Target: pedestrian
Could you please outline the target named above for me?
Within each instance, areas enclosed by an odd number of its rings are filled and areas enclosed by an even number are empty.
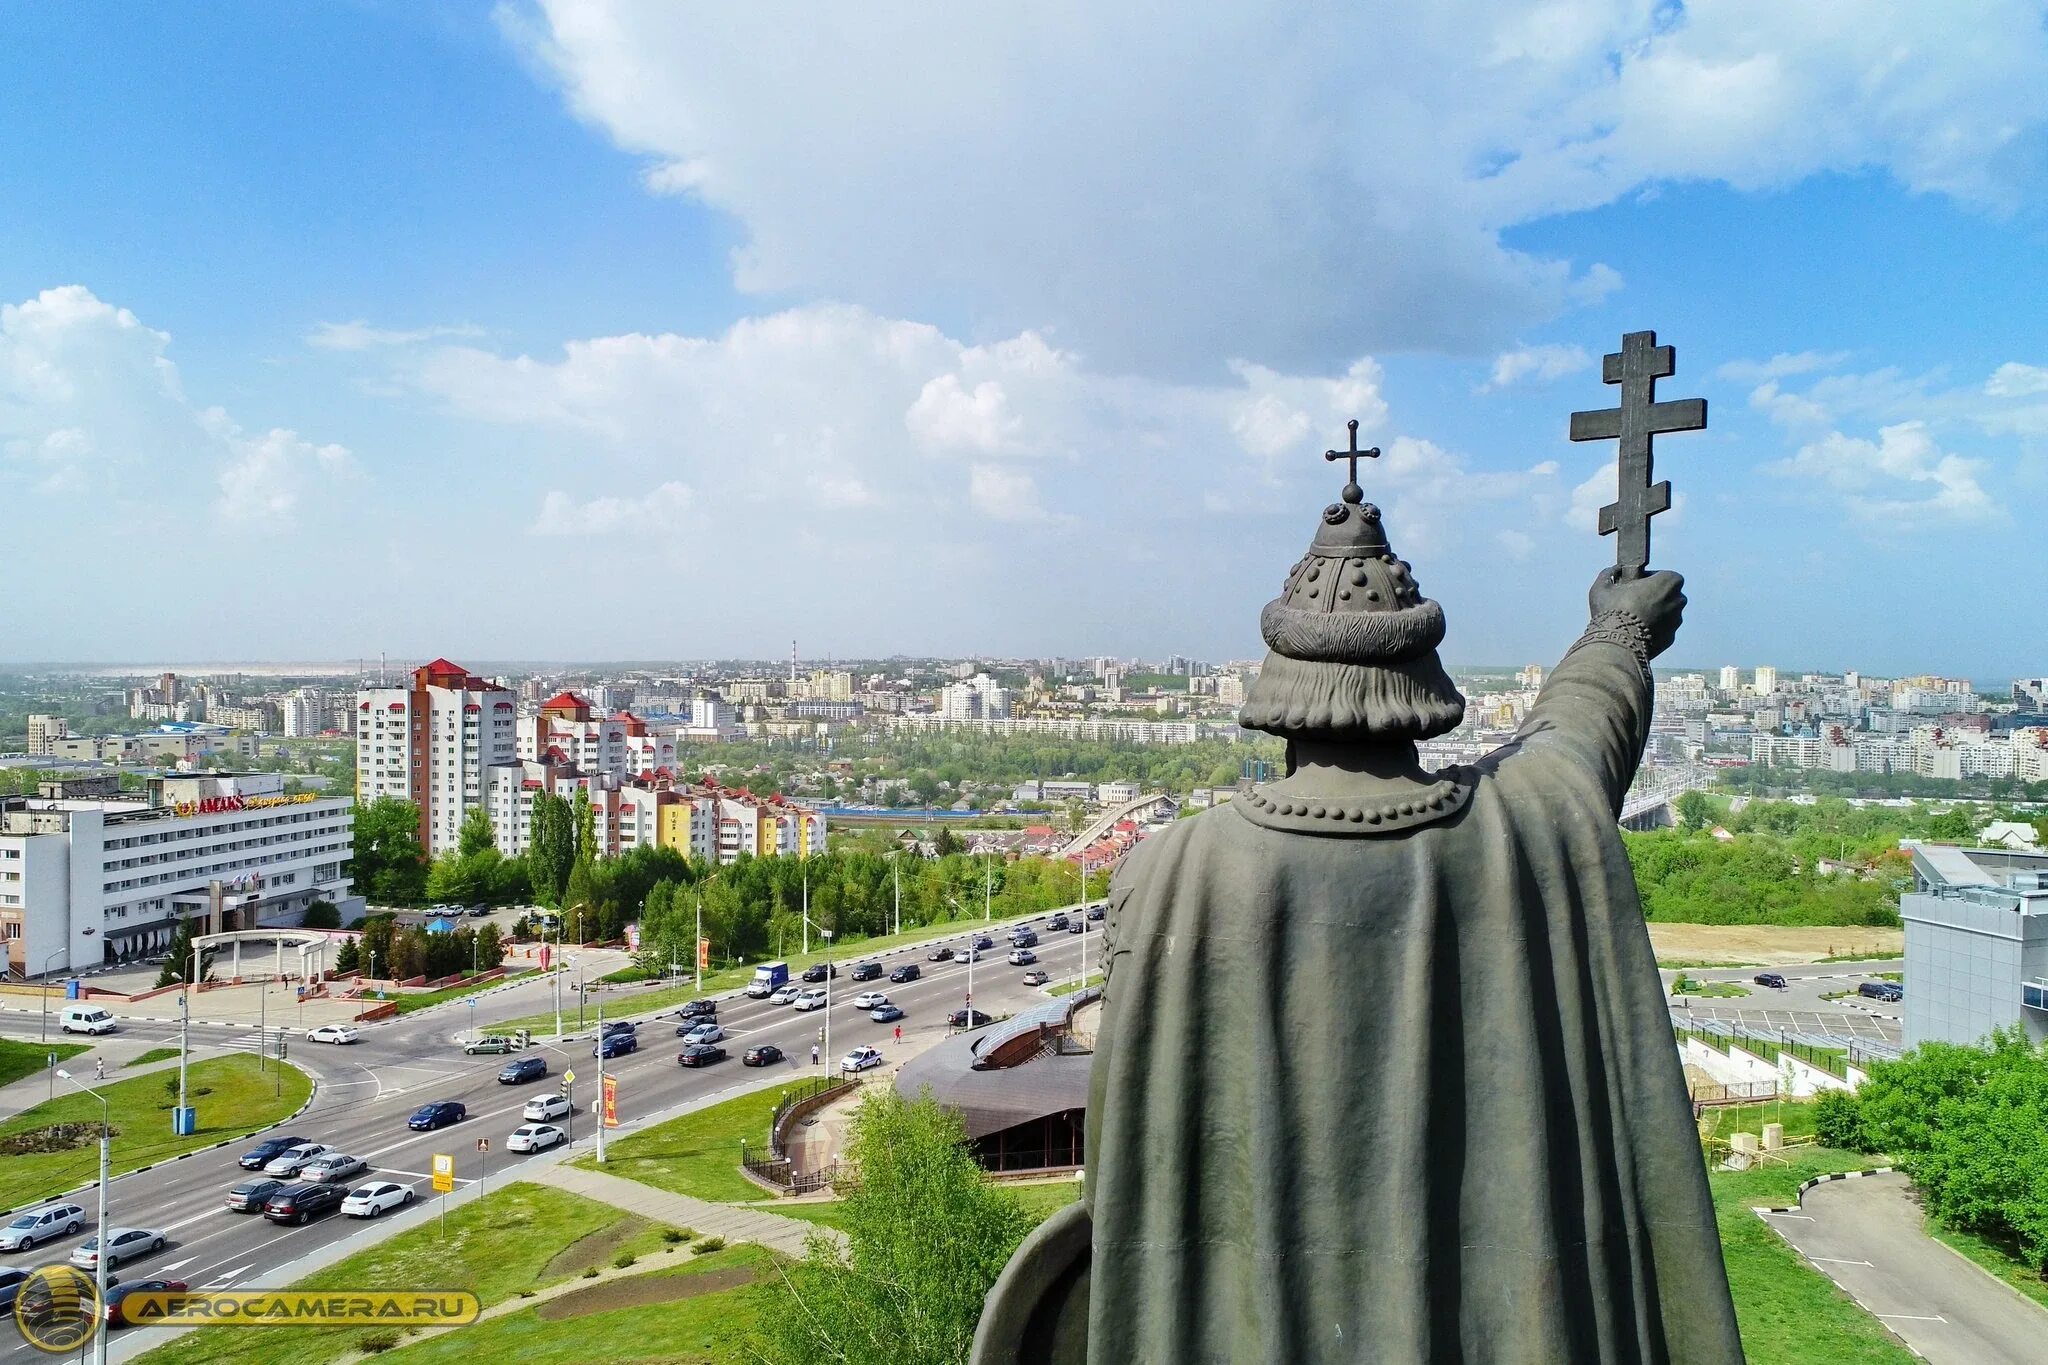
[[[820,1064],[820,1050],[818,1045],[814,1043],[811,1047],[811,1065],[815,1067]]]
[[[894,1027],[894,1039],[895,1043],[900,1045],[902,1034],[902,1029],[900,1023]]]
[[[95,1058],[95,1076],[96,1080],[104,1080],[105,1066],[103,1058]]]

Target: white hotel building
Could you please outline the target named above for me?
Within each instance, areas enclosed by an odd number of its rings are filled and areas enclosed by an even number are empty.
[[[361,907],[342,868],[352,853],[352,808],[349,799],[285,794],[282,774],[180,776],[152,779],[147,794],[132,798],[0,797],[0,940],[11,972],[31,976],[80,970],[162,952],[182,919],[199,917],[199,933],[297,924],[315,898],[335,902],[346,920]]]

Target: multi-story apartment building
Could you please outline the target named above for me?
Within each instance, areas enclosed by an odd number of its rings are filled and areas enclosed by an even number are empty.
[[[574,691],[564,691],[541,703],[537,714],[520,718],[517,729],[517,757],[522,760],[571,765],[587,774],[618,778],[626,773],[626,725],[623,718],[608,716]]]
[[[275,774],[181,776],[152,779],[144,796],[134,798],[0,797],[0,941],[10,970],[30,975],[77,970],[158,953],[171,941],[181,920],[196,919],[198,933],[297,924],[315,898],[335,902],[346,916],[360,908],[343,868],[352,851],[352,809],[349,799],[285,793],[285,777]]]
[[[358,798],[368,802],[388,795],[414,801],[420,808],[420,840],[431,856],[455,848],[465,813],[485,803],[488,769],[517,762],[516,705],[512,692],[497,683],[480,678],[443,658],[415,670],[408,687],[366,689],[358,693]]]
[[[53,754],[57,742],[69,736],[68,722],[62,716],[42,714],[30,714],[27,718],[27,753],[33,757]]]

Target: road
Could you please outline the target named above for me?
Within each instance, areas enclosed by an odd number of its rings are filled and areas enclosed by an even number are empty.
[[[1689,969],[1682,974],[1700,982],[1733,982],[1746,986],[1752,994],[1739,998],[1671,997],[1672,1008],[1699,1018],[1737,1021],[1768,1029],[1897,1043],[1901,1040],[1903,1005],[1866,1000],[1852,994],[1834,1001],[1823,997],[1839,992],[1855,992],[1859,985],[1881,973],[1903,970],[1900,958],[1859,962],[1822,963],[1771,968]],[[1756,985],[1752,978],[1764,969],[1778,972],[1787,982],[1783,990]],[[1659,972],[1667,992],[1677,971],[1663,970]]]
[[[1892,1173],[1820,1184],[1807,1192],[1797,1213],[1762,1213],[1763,1218],[1813,1264],[1933,1365],[2027,1365],[2048,1355],[2048,1312],[1927,1235],[1903,1174]]]
[[[464,1181],[478,1174],[477,1138],[491,1138],[489,1180],[517,1168],[501,1153],[527,1098],[554,1091],[565,1068],[574,1067],[579,1109],[595,1098],[597,1069],[589,1036],[557,1047],[536,1043],[551,1062],[547,1079],[520,1087],[498,1084],[501,1056],[464,1057],[457,1039],[470,1029],[470,1010],[458,1004],[363,1028],[359,1044],[334,1048],[293,1039],[289,1056],[320,1081],[311,1108],[288,1126],[290,1133],[334,1145],[371,1163],[375,1176],[413,1183],[428,1198],[432,1154],[453,1153]],[[279,1228],[261,1217],[228,1213],[221,1202],[226,1189],[248,1176],[235,1163],[253,1139],[114,1180],[109,1189],[111,1223],[166,1230],[171,1242],[163,1252],[118,1269],[123,1279],[165,1277],[208,1288],[276,1287],[289,1281],[288,1264],[309,1251],[360,1230],[362,1223],[333,1214],[302,1228]],[[640,1015],[642,1050],[606,1063],[619,1080],[622,1118],[668,1109],[760,1075],[739,1065],[739,1051],[758,1042],[773,1042],[805,1064],[822,1015],[721,995],[721,1023],[730,1035],[730,1061],[698,1071],[678,1067],[674,1019]],[[916,961],[925,975],[914,983],[851,983],[844,965],[832,987],[831,1065],[853,1045],[872,1044],[891,1051],[893,1025],[877,1024],[848,1003],[859,991],[880,989],[905,1010],[903,1047],[928,1045],[966,994],[966,965],[926,960],[935,946],[964,946],[977,930],[882,956],[885,968]],[[1020,982],[1027,968],[1007,964],[1004,925],[990,931],[1000,947],[974,966],[975,1005],[999,1016],[1045,1000],[1043,993]],[[1085,939],[1090,966],[1099,966],[1100,922],[1086,935],[1041,932],[1037,953],[1055,981],[1076,974]],[[499,991],[478,1004],[477,1028],[552,1007],[553,988],[536,983]],[[467,1121],[436,1133],[410,1133],[404,1120],[421,1102],[454,1099],[469,1107]],[[252,1031],[193,1026],[193,1038],[216,1045],[249,1046]],[[62,1260],[76,1243],[64,1240],[9,1260],[27,1267]],[[125,1023],[127,1037],[176,1040],[176,1025]],[[36,1018],[0,1016],[0,1035],[34,1037]],[[38,1354],[16,1336],[0,1352],[0,1362],[27,1362]],[[578,1148],[590,1146],[596,1119],[585,1110],[575,1124]],[[607,1017],[633,1017],[629,995],[620,995]],[[792,1081],[822,1071],[793,1062],[785,1066]],[[91,1189],[72,1197],[91,1213],[96,1199]]]

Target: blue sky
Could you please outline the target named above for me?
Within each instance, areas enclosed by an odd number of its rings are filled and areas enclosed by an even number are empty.
[[[1388,453],[1363,479],[1425,587],[1449,612],[1453,661],[1552,660],[1582,622],[1585,583],[1612,552],[1589,528],[1607,452],[1564,440],[1567,412],[1610,403],[1596,364],[1624,330],[1653,326],[1680,354],[1665,396],[1708,396],[1711,431],[1664,441],[1658,462],[1682,501],[1657,527],[1656,562],[1688,574],[1692,616],[1668,662],[2008,675],[2046,671],[2040,525],[2048,494],[2048,6],[1971,0],[1923,16],[1880,5],[1612,0],[1341,6],[1043,4],[1000,15],[920,3],[837,11],[612,3],[429,6],[362,1],[288,10],[257,3],[137,10],[112,27],[64,6],[20,9],[0,71],[0,484],[19,575],[0,653],[13,660],[677,657],[908,652],[1256,655],[1256,617],[1340,481],[1318,456],[1353,415]]]

